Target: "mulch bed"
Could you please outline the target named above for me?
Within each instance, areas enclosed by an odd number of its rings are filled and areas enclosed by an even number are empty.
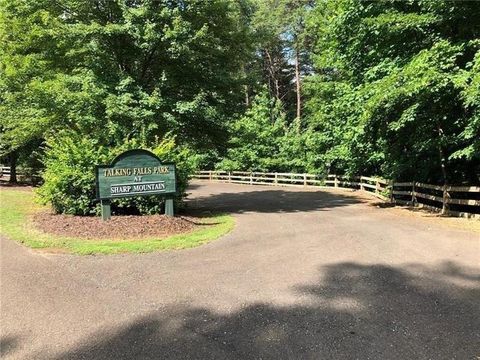
[[[33,219],[35,227],[46,233],[70,237],[77,237],[87,239],[123,239],[162,238],[181,233],[186,233],[199,228],[208,224],[197,217],[182,216],[170,217],[163,215],[133,216],[113,216],[109,221],[104,221],[99,217],[90,217],[66,215],[58,215],[45,212],[34,214]]]

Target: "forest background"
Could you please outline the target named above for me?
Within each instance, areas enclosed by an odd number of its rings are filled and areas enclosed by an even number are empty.
[[[0,0],[0,161],[15,169],[19,167],[41,172],[43,180],[38,194],[59,212],[89,215],[99,211],[94,196],[94,165],[111,161],[121,151],[139,147],[149,149],[165,160],[178,162],[183,190],[189,174],[196,169],[276,171],[379,176],[391,179],[446,184],[480,184],[480,1],[242,0]],[[142,213],[159,212],[159,204],[145,198],[118,201],[117,209],[135,209]]]

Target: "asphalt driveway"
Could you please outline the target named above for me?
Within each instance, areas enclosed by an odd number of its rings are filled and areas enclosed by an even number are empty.
[[[190,206],[202,211],[224,211],[234,213],[237,224],[234,231],[220,239],[200,247],[187,250],[134,255],[80,256],[41,253],[23,247],[7,239],[1,239],[1,354],[4,359],[477,359],[480,355],[480,233],[442,226],[417,216],[402,216],[396,210],[377,208],[367,198],[343,191],[262,187],[194,182],[191,187]]]

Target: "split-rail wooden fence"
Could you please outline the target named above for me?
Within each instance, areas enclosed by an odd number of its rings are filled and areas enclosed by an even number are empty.
[[[38,170],[30,168],[17,168],[16,174],[17,178],[21,181],[33,183],[37,184],[41,181],[41,177]],[[9,179],[11,174],[11,168],[7,166],[0,165],[0,180]]]
[[[480,218],[480,186],[469,186],[435,185],[416,182],[397,182],[380,178],[362,176],[350,177],[332,174],[324,176],[314,174],[300,173],[254,172],[230,171],[200,171],[190,176],[191,178],[242,184],[257,185],[307,187],[330,187],[360,190],[371,194],[384,201],[396,204],[423,207],[433,211],[437,211],[445,215],[476,218]],[[0,166],[0,177],[10,177],[10,167]],[[20,176],[22,172],[18,171]]]
[[[3,177],[9,177],[10,175],[10,167],[1,166],[0,164],[0,178]]]
[[[384,201],[396,204],[423,207],[445,215],[480,218],[480,186],[467,186],[435,185],[416,182],[397,182],[380,178],[363,176],[350,177],[330,174],[325,177],[320,175],[303,173],[251,172],[232,171],[210,171],[199,171],[190,178],[233,183],[255,185],[317,187],[330,187],[360,190],[371,194]]]

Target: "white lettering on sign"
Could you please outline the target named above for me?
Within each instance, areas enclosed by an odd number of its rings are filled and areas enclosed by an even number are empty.
[[[129,193],[132,187],[127,185],[112,185],[111,188],[111,194],[113,195]]]
[[[131,194],[142,194],[152,192],[159,192],[164,191],[166,187],[164,182],[162,181],[160,182],[138,183],[127,184],[123,184],[111,185],[110,190],[112,196],[121,196]]]

